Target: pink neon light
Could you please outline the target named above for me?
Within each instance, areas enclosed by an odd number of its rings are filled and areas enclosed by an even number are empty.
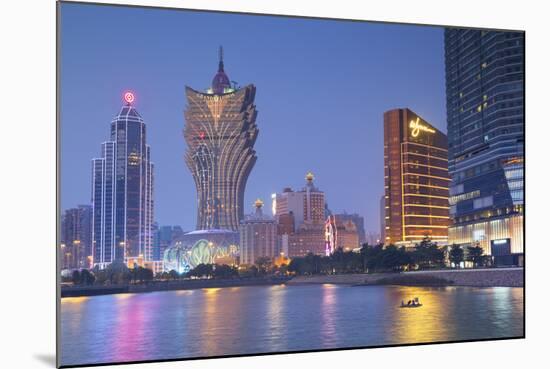
[[[133,93],[131,92],[125,92],[124,96],[124,100],[128,103],[130,104],[131,103],[135,100],[135,97]]]

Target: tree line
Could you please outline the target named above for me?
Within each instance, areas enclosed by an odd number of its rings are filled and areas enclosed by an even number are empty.
[[[411,270],[443,268],[447,266],[447,260],[451,261],[454,266],[458,266],[464,261],[471,261],[474,266],[487,266],[491,259],[483,254],[483,249],[478,246],[466,248],[467,252],[458,245],[452,245],[449,250],[445,247],[440,247],[426,237],[410,251],[404,247],[376,245],[372,246],[365,243],[359,252],[346,252],[339,248],[329,256],[324,256],[309,254],[303,257],[293,257],[288,268],[290,273],[302,275],[323,274],[358,273],[395,272]]]

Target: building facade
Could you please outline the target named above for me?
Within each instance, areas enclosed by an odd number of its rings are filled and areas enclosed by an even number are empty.
[[[274,203],[272,206],[275,210],[275,215],[278,225],[278,232],[281,237],[281,250],[290,257],[297,256],[303,256],[310,252],[316,254],[323,255],[326,253],[325,230],[326,208],[325,193],[319,189],[314,184],[314,176],[310,171],[305,176],[306,184],[300,191],[294,191],[290,188],[285,188],[282,193],[278,193],[273,197]]]
[[[396,109],[384,112],[384,149],[385,191],[385,244],[406,243],[416,243],[426,236],[436,242],[447,243],[449,220],[449,186],[447,140],[445,135],[409,109]]]
[[[365,225],[364,219],[361,215],[357,214],[349,214],[345,212],[339,214],[335,214],[336,220],[338,224],[343,224],[349,221],[353,222],[355,227],[359,243],[362,244],[367,242],[367,235],[365,231]]]
[[[132,104],[134,100],[133,94],[127,92],[125,96],[126,103],[111,123],[110,140],[102,143],[101,158],[92,159],[92,257],[94,266],[104,267],[115,261],[130,264],[152,260],[153,186],[153,164],[150,159],[150,148],[146,143],[146,124]]]
[[[80,205],[76,208],[67,209],[62,216],[61,225],[61,269],[73,269],[90,268],[91,257],[92,253],[92,207],[88,205]]]
[[[180,226],[162,226],[154,225],[153,248],[153,261],[159,261],[163,260],[163,256],[166,249],[181,239],[185,232],[183,230]]]
[[[448,28],[445,32],[445,56],[447,111],[447,128],[449,140],[449,171],[452,179],[449,200],[452,223],[449,229],[449,242],[464,245],[480,245],[487,254],[523,254],[524,160],[524,32],[503,32]]]
[[[223,56],[220,49],[219,68],[212,82],[212,87],[205,92],[200,92],[186,86],[187,106],[185,112],[185,121],[184,136],[187,146],[185,162],[193,177],[197,192],[197,229],[225,229],[237,231],[244,214],[243,205],[246,182],[256,160],[256,154],[253,147],[258,134],[256,123],[257,111],[254,103],[256,88],[252,84],[242,88],[232,87],[224,69]]]
[[[240,263],[250,265],[255,263],[258,258],[263,257],[274,258],[279,255],[277,236],[277,223],[271,216],[264,215],[262,210],[263,202],[258,199],[255,203],[255,213],[248,216],[242,221],[239,228],[240,236]]]

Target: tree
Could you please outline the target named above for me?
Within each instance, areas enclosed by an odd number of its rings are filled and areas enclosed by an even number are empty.
[[[80,284],[87,285],[93,285],[95,281],[96,278],[95,277],[89,270],[85,269],[83,269],[80,273]]]
[[[444,251],[439,248],[436,243],[433,243],[428,236],[425,236],[421,242],[415,246],[415,250],[412,254],[412,260],[421,268],[428,268],[440,266],[444,265],[445,255]]]
[[[168,273],[168,278],[173,280],[177,280],[179,277],[179,275],[177,271],[172,269]]]
[[[272,259],[269,257],[260,257],[256,260],[255,264],[258,268],[260,274],[267,274],[271,268],[272,266]]]
[[[231,278],[238,276],[238,272],[236,268],[225,264],[221,265],[217,265],[215,269],[213,271],[214,278],[222,279],[226,279]]]
[[[456,266],[454,267],[459,267],[460,263],[464,261],[464,250],[459,245],[453,244],[449,252],[449,258],[451,262]]]
[[[72,274],[72,281],[74,285],[79,285],[81,282],[81,276],[79,270],[74,270]]]
[[[483,258],[484,251],[481,247],[477,246],[468,246],[467,249],[467,260],[471,261],[473,263],[474,267],[477,266],[481,265],[483,262],[484,256]]]

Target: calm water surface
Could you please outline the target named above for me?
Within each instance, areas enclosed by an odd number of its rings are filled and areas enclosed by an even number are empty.
[[[523,336],[523,288],[477,288],[457,287],[431,288],[379,286],[359,287],[328,285],[281,286],[259,286],[98,296],[92,297],[64,298],[61,304],[61,359],[63,365],[181,358],[364,346]],[[401,301],[409,299],[417,295],[425,306],[414,309],[402,309],[398,307]]]

